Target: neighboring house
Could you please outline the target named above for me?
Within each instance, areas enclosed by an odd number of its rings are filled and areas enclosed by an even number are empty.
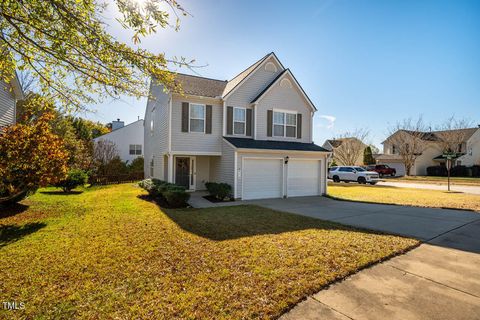
[[[446,131],[434,131],[430,132],[424,132],[422,135],[425,145],[424,151],[416,158],[415,163],[411,170],[411,175],[427,175],[427,167],[439,165],[445,165],[445,160],[442,156],[443,151],[439,142],[441,134]],[[464,166],[480,165],[480,127],[474,128],[460,129],[457,131],[463,131],[458,135],[463,137],[463,141],[458,146],[457,152],[463,154],[454,161],[453,165],[466,165]],[[398,175],[405,175],[406,171],[401,157],[398,153],[398,147],[391,143],[391,136],[383,142],[383,154],[376,155],[375,159],[378,164],[386,164],[396,169]]]
[[[363,160],[364,156],[364,149],[369,146],[365,144],[357,138],[352,137],[352,138],[327,139],[322,146],[324,148],[332,152],[332,156],[331,159],[334,160],[337,165],[355,165],[360,166],[364,164]],[[352,151],[346,150],[341,150],[341,148],[360,150],[361,148],[361,152],[359,152],[354,164],[348,163],[344,163],[343,158],[345,157],[340,157],[336,151],[345,154]]]
[[[284,68],[274,53],[270,53],[229,81],[218,80],[182,74],[177,74],[176,79],[182,86],[183,94],[165,92],[162,86],[151,81],[150,95],[156,98],[148,100],[145,117],[145,175],[185,186],[189,190],[203,190],[207,181],[228,183],[232,187],[235,198],[248,199],[326,194],[326,159],[330,152],[312,143],[313,115],[316,109],[289,69]]]
[[[17,77],[15,76],[13,80],[8,84],[1,80],[0,81],[0,127],[11,125],[16,123],[16,102],[24,97],[22,89]]]
[[[123,121],[118,120],[112,122],[112,131],[108,133],[93,139],[95,143],[101,140],[108,140],[113,142],[116,146],[120,157],[122,161],[128,161],[130,164],[135,158],[143,156],[144,140],[144,121],[141,119],[125,126]]]

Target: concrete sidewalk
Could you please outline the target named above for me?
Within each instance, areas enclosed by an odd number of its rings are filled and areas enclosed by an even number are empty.
[[[404,188],[410,188],[423,189],[436,190],[447,191],[447,184],[431,184],[411,182],[398,182],[390,181],[386,180],[378,183],[377,185],[382,186],[388,186]],[[466,193],[471,194],[480,195],[480,186],[455,185],[451,185],[451,191]]]
[[[303,198],[275,199],[243,202],[337,222],[344,224],[413,237],[426,242],[410,252],[364,270],[311,296],[280,318],[283,319],[451,319],[480,319],[480,214],[465,211],[381,205],[339,201],[320,197],[307,197]]]

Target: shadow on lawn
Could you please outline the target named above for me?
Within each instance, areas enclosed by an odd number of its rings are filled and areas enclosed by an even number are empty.
[[[0,226],[0,248],[19,240],[26,236],[35,232],[46,226],[46,223],[41,223],[35,222],[33,223],[28,223],[20,226],[16,225],[4,225]]]
[[[0,204],[0,219],[10,217],[22,213],[28,209],[30,207],[27,205],[22,204],[18,203],[16,203],[6,206],[1,206]]]
[[[354,229],[336,223],[324,221],[318,219],[281,212],[252,205],[239,205],[241,206],[222,207],[203,209],[169,209],[161,208],[164,213],[184,230],[202,237],[218,241],[227,240],[260,235],[277,234],[309,229],[338,230],[352,230]],[[362,230],[361,233],[367,233],[380,234],[380,233]]]
[[[68,192],[63,192],[65,191],[56,190],[58,191],[40,191],[41,194],[52,195],[76,195],[81,194],[84,192],[82,191],[77,191],[73,190]]]

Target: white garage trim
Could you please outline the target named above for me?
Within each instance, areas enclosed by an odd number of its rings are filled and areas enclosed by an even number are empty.
[[[284,181],[285,177],[285,167],[284,158],[282,157],[242,157],[241,173],[242,175],[242,183],[241,192],[242,190],[241,198],[247,200],[245,197],[245,185],[247,180],[245,179],[246,175],[245,168],[245,161],[252,160],[276,160],[280,161],[281,165],[281,194],[278,196],[281,197],[285,194],[285,185]],[[237,175],[237,172],[235,172],[235,175]]]

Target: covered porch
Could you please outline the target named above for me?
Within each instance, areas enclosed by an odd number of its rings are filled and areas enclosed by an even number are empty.
[[[164,170],[167,181],[184,187],[189,191],[197,191],[206,190],[204,183],[215,180],[214,168],[220,160],[221,154],[208,154],[194,153],[196,154],[188,153],[173,153],[165,156],[166,158],[164,162],[165,167]]]

